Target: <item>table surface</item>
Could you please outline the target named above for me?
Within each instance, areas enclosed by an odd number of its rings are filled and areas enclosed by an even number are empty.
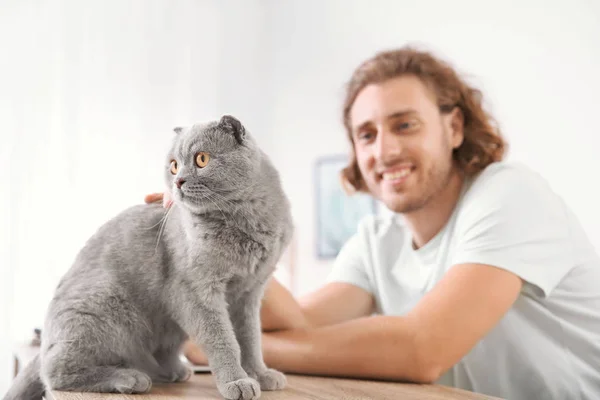
[[[318,377],[287,374],[288,384],[282,391],[263,391],[260,399],[280,399],[289,400],[294,399],[329,400],[333,399],[356,400],[361,399],[454,400],[487,400],[496,398],[439,385],[424,385],[364,380],[345,379]],[[150,393],[142,395],[127,395],[67,392],[55,391],[46,395],[47,400],[114,400],[118,399],[139,400],[161,400],[192,399],[223,400],[216,388],[212,374],[208,373],[195,373],[188,382],[168,384],[155,384]]]

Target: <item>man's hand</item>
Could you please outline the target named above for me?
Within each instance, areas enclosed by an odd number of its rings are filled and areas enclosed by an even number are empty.
[[[187,340],[183,346],[183,352],[185,356],[192,364],[199,365],[208,365],[208,360],[203,351],[200,347],[190,340]]]
[[[163,207],[168,208],[172,205],[173,202],[169,192],[167,191],[164,193],[154,193],[146,195],[144,201],[149,204],[162,201]]]

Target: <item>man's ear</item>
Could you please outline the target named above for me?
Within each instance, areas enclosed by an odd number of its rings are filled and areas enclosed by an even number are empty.
[[[464,115],[460,107],[456,107],[447,115],[449,126],[449,130],[451,134],[451,141],[453,150],[461,146],[464,140]]]

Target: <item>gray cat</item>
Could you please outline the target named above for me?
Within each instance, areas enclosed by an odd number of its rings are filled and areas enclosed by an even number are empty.
[[[285,374],[266,367],[262,357],[259,310],[264,288],[292,234],[293,227],[288,200],[282,189],[277,171],[241,123],[232,116],[223,116],[220,120],[177,129],[165,168],[166,183],[170,186],[174,202],[167,212],[159,205],[139,205],[128,209],[105,224],[91,237],[59,284],[48,310],[43,330],[41,353],[17,378],[5,399],[40,399],[45,389],[76,391],[135,393],[149,392],[152,382],[186,381],[192,372],[179,361],[181,346],[188,336],[203,347],[220,393],[227,399],[258,399],[262,390],[281,390],[286,384]]]

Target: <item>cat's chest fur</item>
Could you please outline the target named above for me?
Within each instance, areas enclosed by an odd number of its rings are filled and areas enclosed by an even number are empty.
[[[274,227],[270,227],[264,223],[250,224],[247,216],[233,215],[228,215],[220,213],[215,213],[208,215],[198,216],[182,221],[182,228],[186,243],[187,260],[192,268],[208,269],[219,275],[224,274],[234,277],[243,277],[257,273],[258,269],[266,265],[273,264],[278,250],[279,234]]]

